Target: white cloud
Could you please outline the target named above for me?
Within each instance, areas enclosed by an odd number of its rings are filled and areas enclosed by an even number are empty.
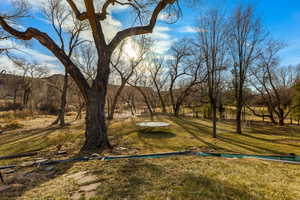
[[[3,55],[1,56],[0,57],[0,69],[4,69],[8,72],[17,72],[17,74],[19,70],[16,68],[14,64],[7,56]],[[39,62],[40,65],[45,66],[46,66],[49,71],[49,75],[56,74],[62,74],[64,71],[63,67],[62,67],[58,64],[46,62]]]
[[[165,40],[159,40],[161,41],[157,41],[152,49],[152,51],[158,54],[162,54],[161,55],[166,53],[170,48],[172,45],[174,41],[175,40],[169,40],[163,41]]]
[[[42,53],[27,46],[23,44],[17,43],[11,40],[5,40],[0,42],[0,48],[14,48],[19,50],[11,50],[16,54],[22,56],[28,56],[32,59],[30,60],[42,60],[45,62],[52,62],[57,61],[57,58],[53,57],[55,56],[50,56]]]
[[[181,27],[179,31],[179,32],[186,33],[194,33],[201,32],[205,32],[205,30],[197,27],[189,26],[183,26],[185,27]]]
[[[153,34],[152,32],[151,37],[155,40],[155,44],[151,50],[158,54],[163,54],[167,52],[172,45],[175,40],[174,40],[168,32],[172,30],[169,27],[165,26],[156,26],[154,29]]]
[[[50,73],[55,73],[59,71],[63,73],[63,69],[57,58],[53,56],[45,54],[39,51],[33,49],[29,46],[27,46],[21,43],[17,43],[11,40],[0,41],[0,47],[13,48],[18,49],[16,50],[11,50],[10,52],[18,57],[26,59],[29,62],[36,62],[39,64],[44,65],[48,67],[50,71]],[[15,69],[13,64],[11,60],[6,57],[8,56],[3,55],[1,56],[0,57],[0,65],[2,66],[6,66],[6,69],[11,71]]]
[[[169,18],[168,14],[164,13],[160,13],[158,17],[158,20],[166,22],[170,19]]]

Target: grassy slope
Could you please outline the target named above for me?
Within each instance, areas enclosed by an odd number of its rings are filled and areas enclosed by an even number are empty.
[[[84,171],[97,177],[92,183],[101,183],[97,188],[95,199],[214,199],[300,199],[300,175],[299,166],[295,165],[254,160],[250,159],[231,159],[188,157],[172,157],[174,158],[107,161],[93,161],[86,163],[66,164],[57,166],[56,173],[50,176],[40,169],[34,169],[35,176],[31,176],[29,181],[25,178],[20,180],[11,175],[7,177],[10,181],[25,182],[27,187],[18,190],[0,194],[0,199],[15,199],[18,195],[18,199],[45,199],[49,198],[62,199],[69,199],[74,192],[80,189],[80,185],[70,178],[66,178],[66,174],[73,174],[79,171]],[[245,135],[234,135],[234,124],[227,122],[220,122],[218,128],[219,134],[218,139],[211,139],[210,134],[210,122],[191,118],[178,118],[159,116],[156,120],[168,121],[172,124],[171,128],[164,130],[155,130],[151,133],[140,132],[135,125],[135,121],[129,120],[111,123],[109,131],[114,145],[125,147],[122,151],[117,148],[111,153],[105,154],[130,154],[173,151],[190,149],[208,151],[245,153],[266,154],[286,154],[291,153],[300,154],[300,127],[277,127],[265,125],[256,125],[245,129]],[[0,135],[0,155],[5,155],[43,148],[45,152],[55,149],[55,145],[61,142],[57,140],[57,135],[62,141],[66,141],[63,148],[71,152],[70,156],[76,156],[78,146],[82,144],[83,123],[77,123],[64,130],[38,128],[44,120],[52,121],[48,117],[31,121],[24,121],[26,131],[12,131]],[[21,160],[0,161],[0,165],[17,162]],[[30,128],[33,124],[37,124],[34,129]]]

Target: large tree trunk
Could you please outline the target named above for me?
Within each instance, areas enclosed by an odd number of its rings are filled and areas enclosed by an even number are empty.
[[[111,148],[111,146],[109,142],[107,134],[107,130],[105,118],[105,93],[104,91],[92,90],[89,95],[88,101],[86,103],[86,130],[85,134],[86,136],[86,140],[82,150],[101,150],[109,148]]]
[[[101,59],[98,64],[98,69],[96,78],[93,82],[92,87],[88,91],[86,102],[86,133],[85,131],[86,138],[84,146],[82,148],[83,151],[91,151],[98,150],[111,149],[112,147],[109,142],[107,131],[106,119],[105,112],[105,108],[107,89],[110,70],[109,66],[110,64],[110,58],[105,54],[99,56],[103,59]]]
[[[58,124],[58,122],[60,126],[65,126],[65,117],[64,119],[65,113],[66,99],[67,95],[68,79],[68,74],[69,73],[65,72],[64,81],[63,89],[62,93],[61,98],[60,110],[56,120],[51,124],[55,125],[53,124]]]

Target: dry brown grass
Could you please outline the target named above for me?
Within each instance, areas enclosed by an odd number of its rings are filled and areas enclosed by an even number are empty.
[[[250,159],[232,159],[192,157],[174,157],[159,159],[152,159],[101,161],[96,161],[73,163],[66,163],[55,166],[54,171],[46,172],[43,167],[30,169],[27,176],[21,176],[26,172],[21,170],[14,174],[4,176],[10,182],[26,184],[24,188],[20,188],[0,194],[2,199],[69,199],[84,186],[98,184],[93,194],[93,199],[196,199],[213,200],[217,199],[252,200],[272,200],[276,199],[283,200],[300,200],[300,180],[299,167],[295,165]],[[185,150],[227,152],[261,154],[286,154],[291,153],[300,154],[300,127],[288,126],[280,127],[269,124],[254,124],[249,127],[244,128],[244,135],[238,135],[234,134],[234,123],[229,121],[218,122],[218,139],[211,138],[211,121],[203,120],[188,117],[178,118],[163,116],[158,116],[154,119],[171,123],[171,127],[167,130],[158,129],[152,132],[142,132],[134,125],[138,121],[149,120],[145,118],[121,120],[113,122],[109,125],[109,136],[115,148],[112,152],[103,152],[104,155],[136,154]],[[84,139],[84,121],[76,121],[64,130],[57,127],[46,127],[54,120],[53,116],[41,116],[39,118],[22,121],[25,128],[0,134],[0,155],[4,155],[23,152],[41,148],[44,153],[38,156],[43,158],[58,159],[77,157],[79,149]],[[96,177],[95,180],[82,184],[76,179],[68,177],[79,172],[85,172]],[[65,157],[56,157],[49,153],[56,150],[58,146],[70,153]],[[1,161],[0,164],[9,164],[31,160],[34,158],[28,158],[20,160]],[[81,191],[82,200],[91,193]],[[66,119],[71,122],[72,116]]]

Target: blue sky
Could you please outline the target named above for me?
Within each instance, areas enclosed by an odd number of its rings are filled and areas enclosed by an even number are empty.
[[[166,53],[168,48],[177,40],[182,37],[188,36],[192,36],[193,31],[196,24],[196,20],[198,15],[208,9],[214,7],[219,7],[229,12],[237,5],[242,2],[254,5],[262,19],[264,25],[274,38],[285,42],[287,46],[281,53],[282,65],[295,65],[300,63],[300,0],[201,0],[200,4],[196,6],[192,6],[182,5],[183,16],[174,24],[169,24],[164,22],[164,17],[160,15],[160,19],[158,22],[152,37],[157,40],[157,51],[162,54]],[[107,35],[113,36],[115,32],[124,28],[129,24],[126,20],[128,15],[126,10],[117,8],[111,10],[112,15],[108,20],[107,24],[105,24]],[[49,51],[35,42],[34,41],[32,47],[26,47],[25,51],[32,53],[31,58],[36,57],[38,61],[45,59],[52,64],[53,71],[58,72],[63,69]],[[33,26],[43,31],[48,33],[55,38],[50,26],[43,20],[41,20],[42,16],[35,8],[34,18],[26,19],[23,24],[23,27]],[[9,4],[12,0],[4,0],[0,8],[1,13],[10,8]],[[33,8],[43,5],[48,0],[31,0]],[[0,62],[7,62],[1,58],[0,58]]]

